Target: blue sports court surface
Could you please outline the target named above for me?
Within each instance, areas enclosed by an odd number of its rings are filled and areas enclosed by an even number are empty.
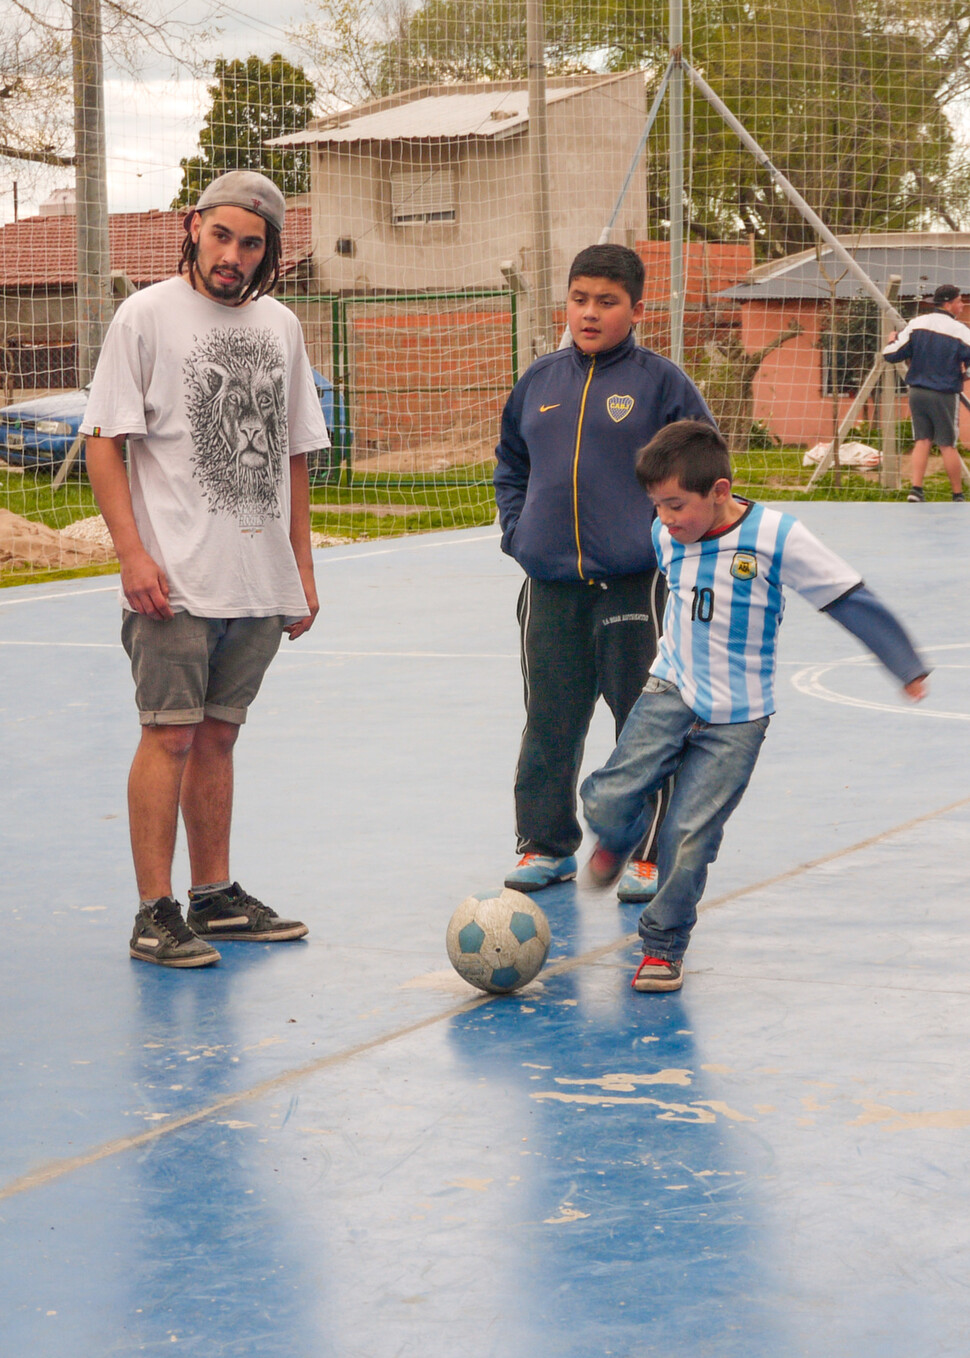
[[[311,925],[307,941],[272,945],[224,943],[221,965],[179,973],[128,959],[134,905],[124,788],[138,729],[111,577],[0,591],[0,717],[3,755],[0,1214],[0,1353],[15,1358],[105,1358],[139,1354],[245,1358],[923,1358],[966,1354],[970,1329],[970,776],[970,518],[964,505],[807,504],[798,514],[899,612],[935,667],[929,701],[915,708],[848,634],[792,596],[783,629],[777,712],[749,792],[728,828],[676,996],[632,993],[636,908],[564,885],[539,896],[553,927],[552,958],[536,982],[511,998],[482,998],[450,970],[443,944],[447,918],[466,894],[498,888],[514,857],[511,784],[523,714],[514,607],[521,576],[490,528],[318,551],[321,615],[311,634],[282,648],[238,744],[233,873],[252,894]],[[599,712],[589,739],[589,768],[609,754],[612,723]],[[180,849],[176,882],[184,900],[188,869]]]

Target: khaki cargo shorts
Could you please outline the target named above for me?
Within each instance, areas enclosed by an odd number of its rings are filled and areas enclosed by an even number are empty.
[[[245,722],[248,708],[259,690],[268,666],[278,651],[286,619],[282,615],[262,618],[209,619],[178,611],[172,620],[157,620],[126,610],[123,615],[122,642],[129,657],[136,688],[136,701],[142,725],[197,724],[207,715],[239,726]]]

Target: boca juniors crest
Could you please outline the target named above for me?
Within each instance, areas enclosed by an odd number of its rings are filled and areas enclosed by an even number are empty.
[[[613,394],[609,397],[606,403],[608,414],[613,421],[618,423],[624,419],[633,409],[635,402],[633,396]]]
[[[735,552],[731,564],[730,572],[733,578],[743,581],[755,578],[758,573],[757,559],[755,553],[744,551]]]

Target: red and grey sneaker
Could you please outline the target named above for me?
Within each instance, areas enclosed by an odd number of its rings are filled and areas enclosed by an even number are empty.
[[[633,859],[627,865],[617,887],[617,897],[621,902],[640,903],[648,901],[658,892],[658,870],[655,864],[646,860]]]
[[[647,955],[643,957],[631,983],[633,989],[640,992],[662,992],[679,990],[683,982],[683,964],[681,960],[661,959]]]
[[[598,841],[583,869],[579,885],[596,890],[606,890],[617,882],[623,872],[628,854],[611,852]]]

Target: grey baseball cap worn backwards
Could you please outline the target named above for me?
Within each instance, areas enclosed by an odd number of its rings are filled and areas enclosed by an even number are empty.
[[[283,195],[271,180],[259,173],[239,170],[226,173],[215,180],[204,190],[197,203],[195,210],[201,212],[213,207],[224,206],[240,207],[259,215],[279,231],[283,229],[285,202]]]

